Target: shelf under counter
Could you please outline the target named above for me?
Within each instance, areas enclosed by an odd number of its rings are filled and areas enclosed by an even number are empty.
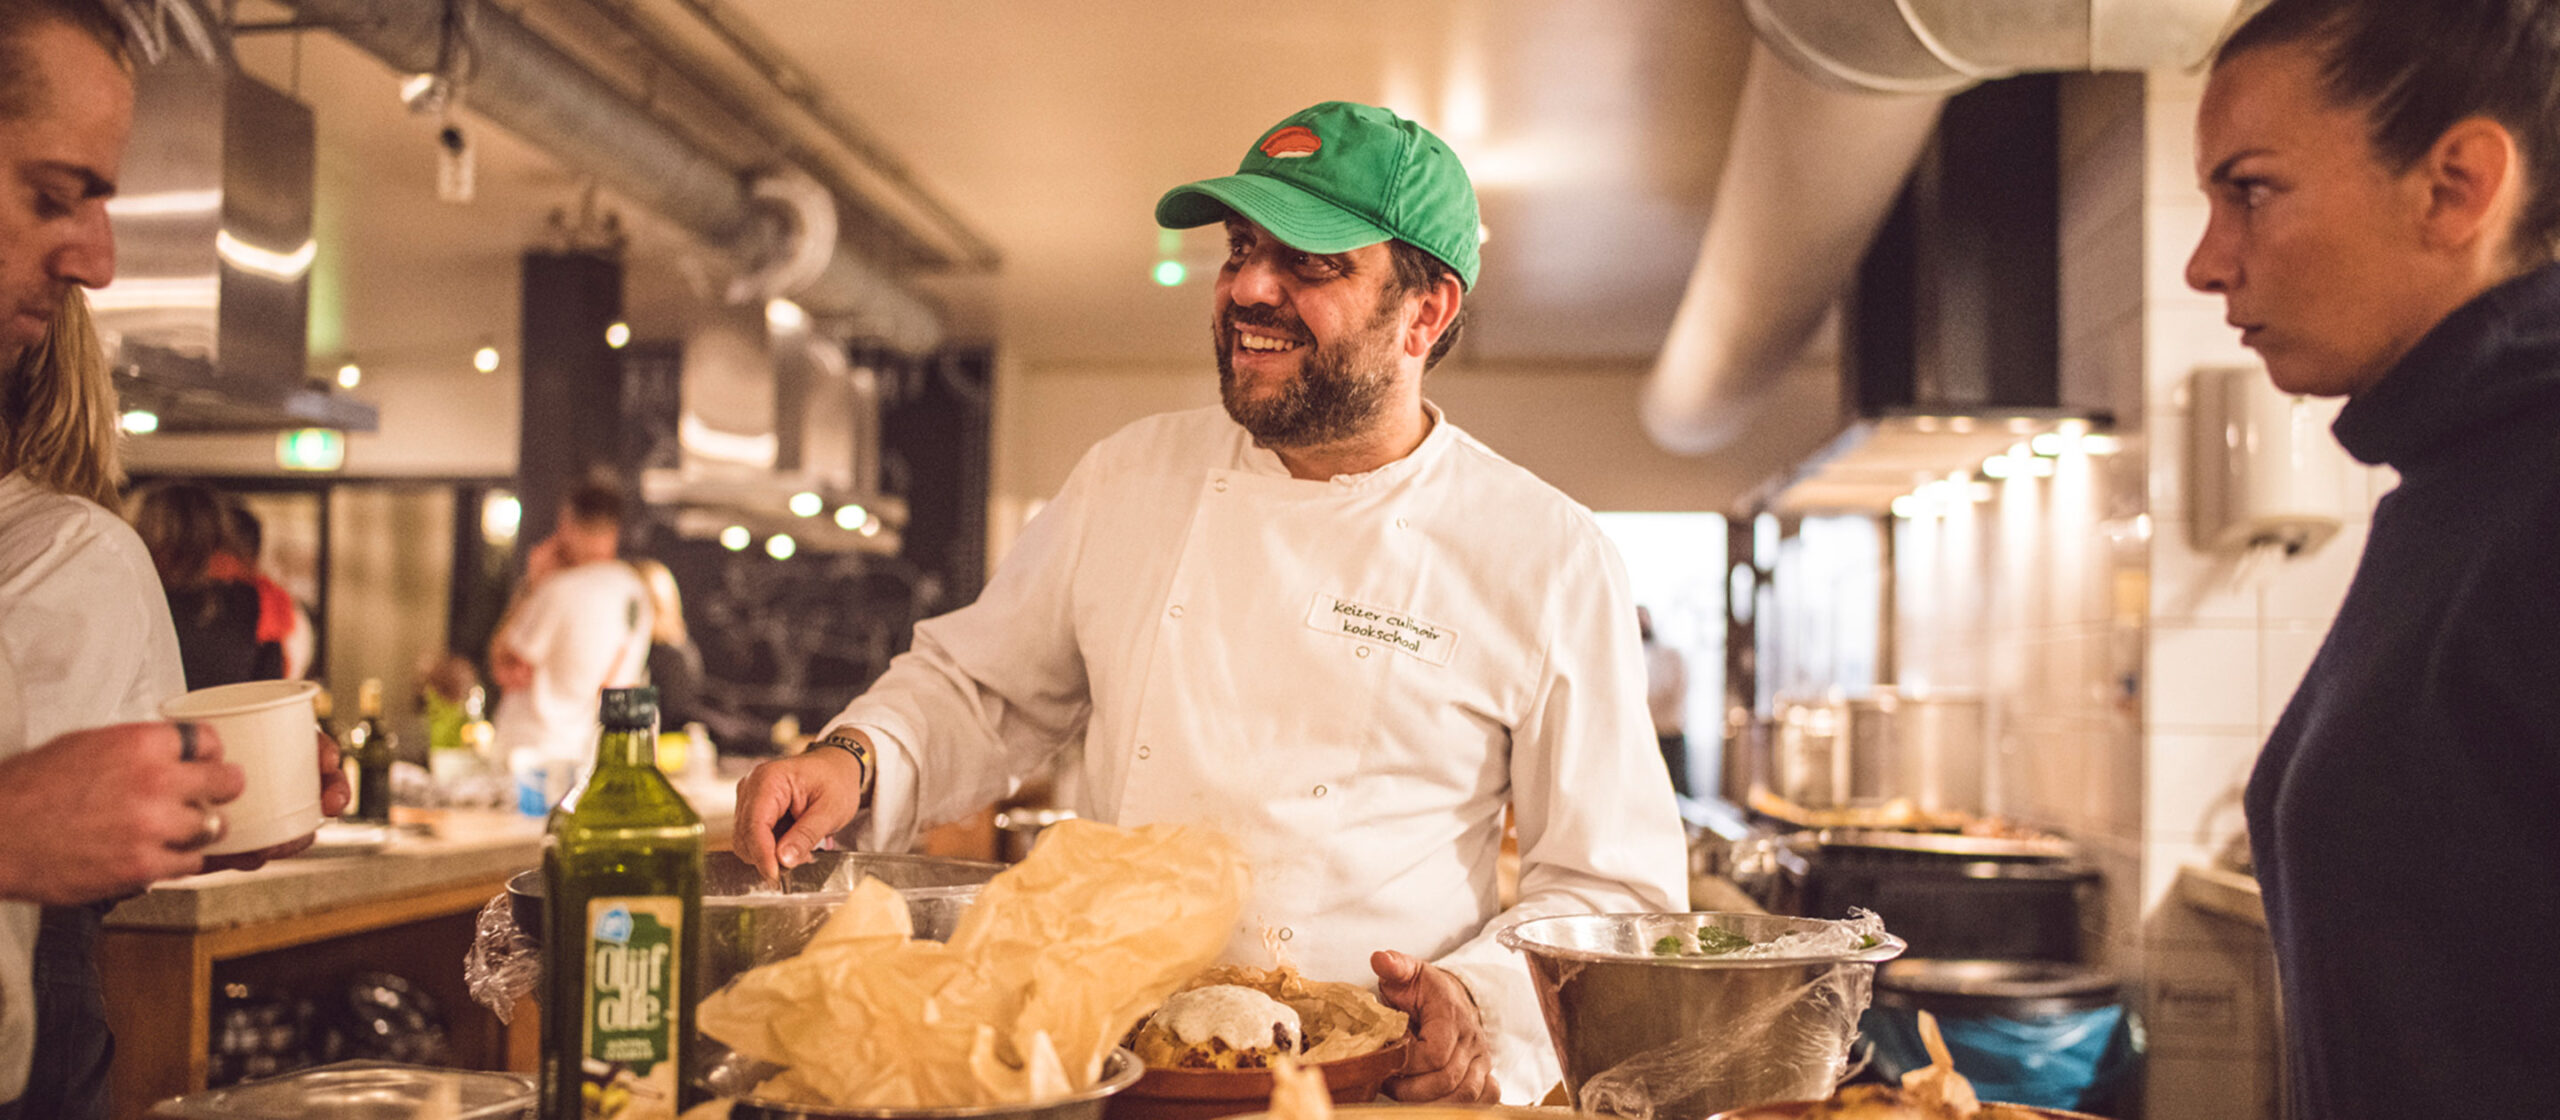
[[[453,1066],[532,1070],[538,1027],[528,1001],[507,1024],[469,999],[460,971],[479,911],[514,873],[539,864],[543,821],[502,810],[402,810],[379,849],[299,856],[252,871],[224,871],[164,883],[118,906],[106,917],[98,951],[108,1017],[117,1040],[110,1080],[114,1117],[142,1117],[157,1101],[206,1088],[216,983],[335,980],[338,972],[377,969],[403,974],[437,1001],[445,1015]],[[734,788],[725,785],[684,790],[705,821],[708,848],[728,848]]]

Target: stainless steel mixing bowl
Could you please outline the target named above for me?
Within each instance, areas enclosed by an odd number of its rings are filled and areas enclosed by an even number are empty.
[[[1861,950],[1779,957],[1654,956],[1651,948],[1663,937],[1714,925],[1764,943],[1788,934],[1838,928],[1844,923],[1741,913],[1566,915],[1532,920],[1503,931],[1501,942],[1524,955],[1564,1071],[1566,1087],[1578,1109],[1655,1120],[1695,1120],[1746,1104],[1827,1097],[1844,1070],[1859,1015],[1868,1005],[1875,966],[1900,954],[1904,943],[1890,935]]]

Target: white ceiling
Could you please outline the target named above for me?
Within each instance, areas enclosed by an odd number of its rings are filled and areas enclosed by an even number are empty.
[[[1225,172],[1269,123],[1316,100],[1384,102],[1442,132],[1476,173],[1490,239],[1463,358],[1471,364],[1644,362],[1659,346],[1695,255],[1728,131],[1748,34],[1737,0],[1318,0],[1276,6],[1166,0],[725,0],[1005,255],[995,275],[916,277],[916,285],[947,307],[955,335],[995,341],[1028,368],[1182,364],[1204,358],[1205,275],[1223,251],[1214,232],[1195,231],[1180,242],[1194,280],[1171,291],[1149,281],[1158,246],[1151,205],[1168,186]],[[320,128],[320,263],[315,279],[313,361],[440,353],[513,338],[517,255],[542,242],[549,214],[579,204],[581,178],[493,127],[477,127],[478,198],[464,206],[434,200],[434,122],[405,112],[387,67],[326,33],[264,33],[241,39],[243,67],[314,105]],[[639,333],[673,335],[695,307],[704,254],[661,222],[616,204],[632,238],[629,307]],[[593,0],[536,0],[503,6],[546,34],[599,25]],[[245,23],[289,14],[253,3],[240,10]],[[649,6],[681,16],[668,0],[609,0]]]

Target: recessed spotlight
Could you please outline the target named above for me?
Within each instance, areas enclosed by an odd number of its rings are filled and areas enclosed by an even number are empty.
[[[350,362],[339,367],[336,377],[337,382],[342,389],[354,389],[360,385],[363,373],[357,364]]]
[[[788,534],[777,534],[766,540],[765,551],[774,560],[787,560],[796,553],[796,541]]]
[[[794,515],[802,517],[812,517],[824,511],[825,504],[822,496],[810,491],[802,491],[792,495],[788,501],[788,508]]]
[[[753,540],[751,532],[742,525],[730,525],[722,530],[719,536],[719,540],[722,546],[730,551],[743,551]]]
[[[839,528],[849,531],[860,531],[868,520],[869,515],[863,506],[856,504],[848,504],[838,508],[834,515],[834,522]]]
[[[627,346],[631,338],[631,329],[626,322],[617,321],[606,327],[605,338],[609,348],[620,349]]]
[[[476,351],[473,358],[473,367],[483,374],[493,373],[499,368],[501,359],[499,351],[493,346],[483,346]]]

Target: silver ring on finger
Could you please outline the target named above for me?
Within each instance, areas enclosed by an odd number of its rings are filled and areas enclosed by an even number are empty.
[[[203,849],[220,840],[227,830],[227,820],[220,811],[210,806],[204,806],[199,808],[202,815],[199,835],[183,846],[189,850]]]

